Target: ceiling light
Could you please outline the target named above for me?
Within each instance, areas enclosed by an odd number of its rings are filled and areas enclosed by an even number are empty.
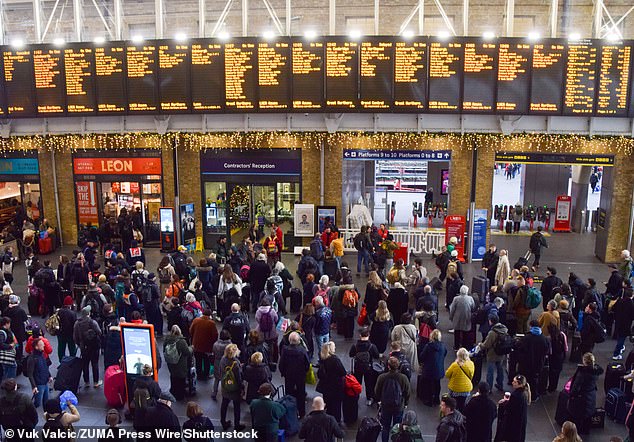
[[[266,40],[271,40],[275,38],[275,34],[273,30],[268,29],[263,32],[263,38]]]
[[[224,31],[223,31],[219,33],[218,36],[219,39],[224,41],[229,40],[230,36],[228,32]]]
[[[63,38],[59,38],[59,37],[54,39],[53,44],[56,46],[63,46],[65,44],[65,40]]]
[[[93,41],[94,43],[99,45],[104,44],[106,40],[105,37],[101,36],[97,36],[99,37],[95,37]]]
[[[573,33],[569,34],[568,39],[571,41],[578,41],[581,39],[581,35],[580,34],[575,32],[576,33]]]
[[[354,29],[349,31],[349,37],[354,40],[361,38],[362,34],[360,30],[356,29]]]
[[[415,35],[414,31],[410,29],[407,29],[403,31],[402,36],[403,38],[408,39],[412,39]]]
[[[308,40],[314,40],[317,36],[317,34],[315,30],[311,29],[304,31],[304,38]]]
[[[540,39],[540,35],[539,33],[535,31],[532,31],[528,33],[528,39],[531,41],[535,41]]]
[[[609,32],[605,37],[608,41],[613,41],[611,42],[617,41],[621,39],[619,35],[617,33],[613,32]]]
[[[450,37],[450,33],[446,30],[441,30],[443,31],[438,32],[438,38],[444,40],[449,38]]]
[[[19,49],[23,47],[24,47],[25,43],[23,39],[19,38],[15,38],[17,39],[12,40],[11,44],[14,48]]]
[[[491,31],[485,31],[483,34],[483,39],[487,40],[491,40],[495,38],[495,33]]]
[[[179,32],[175,34],[174,39],[178,42],[182,42],[180,43],[187,41],[187,39],[188,39],[186,34],[182,32]]]
[[[144,41],[144,37],[141,35],[139,34],[137,34],[132,36],[131,41],[134,43],[141,43]]]

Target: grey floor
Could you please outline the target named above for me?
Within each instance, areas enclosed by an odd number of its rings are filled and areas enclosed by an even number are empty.
[[[593,277],[598,281],[600,290],[604,289],[602,282],[607,280],[609,273],[608,267],[593,257],[594,234],[555,234],[548,239],[550,246],[542,255],[542,269],[551,264],[558,268],[560,277],[565,280],[571,268],[583,278]],[[557,394],[549,394],[529,407],[529,422],[526,441],[551,441],[560,430],[554,420]],[[107,408],[102,388],[97,389],[81,389],[78,396],[81,421],[76,427],[89,427],[102,426]],[[434,440],[439,417],[439,409],[426,407],[413,395],[409,407],[416,411],[426,441]],[[498,244],[498,248],[509,249],[512,264],[528,247],[528,237],[510,236],[493,236],[492,240]],[[211,383],[199,383],[196,399],[219,429],[219,404],[210,399]],[[604,430],[594,430],[584,441],[608,441],[610,436],[616,435],[624,438],[626,434],[624,426],[607,420]],[[14,292],[22,297],[22,305],[26,310],[26,278],[24,264],[19,262],[15,270]],[[611,357],[614,341],[610,340],[598,346],[596,353],[599,363],[605,367]],[[337,352],[343,360],[346,367],[350,366],[348,351],[352,342],[333,334],[337,347]],[[147,249],[148,268],[154,271],[162,255],[155,249]],[[376,416],[376,409],[365,406],[365,392],[359,402],[359,417]],[[480,273],[480,266],[476,263],[465,265],[465,280],[470,282],[473,275]],[[164,390],[169,388],[169,373],[165,365],[159,372],[160,383]],[[561,385],[574,373],[575,365],[567,361],[561,376]],[[289,254],[282,258],[293,274],[297,264],[297,258]],[[181,424],[185,419],[185,401],[174,405],[175,412],[181,419]],[[441,310],[440,328],[444,333],[450,328],[447,314]],[[347,427],[346,440],[355,440],[357,423]],[[425,263],[431,276],[438,273],[430,257],[425,257]],[[597,406],[604,403],[604,393],[601,378],[597,396]],[[28,380],[20,376],[19,381],[21,390],[29,394]],[[345,256],[343,261],[356,268],[356,255]],[[250,425],[250,418],[247,407],[243,404],[243,423]],[[51,356],[54,363],[51,368],[54,376],[57,363],[57,354],[55,350]],[[356,282],[362,292],[365,287],[365,279],[357,278]],[[450,348],[453,337],[448,333],[443,334]],[[309,401],[315,394],[314,387],[308,386]],[[274,384],[283,383],[278,372],[274,376]],[[50,257],[54,262],[62,251],[58,250]],[[452,361],[453,357],[447,356],[446,367]],[[627,342],[626,355],[633,345]],[[56,338],[52,337],[51,342],[56,349]],[[61,250],[68,253],[73,249],[66,247]],[[446,381],[441,385],[446,392]],[[496,393],[494,400],[502,396]]]

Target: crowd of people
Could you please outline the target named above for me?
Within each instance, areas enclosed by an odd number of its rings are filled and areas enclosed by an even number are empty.
[[[613,359],[621,360],[634,318],[632,295],[633,258],[624,250],[622,263],[612,269],[606,294],[600,294],[593,279],[583,280],[572,272],[564,283],[550,266],[539,291],[534,283],[534,271],[539,265],[539,255],[531,268],[521,260],[511,268],[507,253],[491,245],[484,257],[482,285],[467,287],[454,237],[435,259],[437,272],[428,271],[419,257],[409,269],[393,253],[399,248],[385,226],[364,228],[352,239],[357,253],[357,275],[364,269],[368,277],[365,292],[356,284],[336,242],[343,242],[334,225],[327,225],[303,252],[296,271],[291,273],[282,262],[283,233],[274,225],[264,242],[247,239],[232,247],[223,236],[208,257],[194,261],[184,247],[163,257],[155,272],[146,269],[145,252],[134,238],[125,250],[110,242],[103,245],[103,268],[97,264],[99,241],[88,241],[70,257],[62,255],[55,273],[50,261],[32,258],[28,264],[30,319],[8,283],[0,300],[0,361],[3,395],[0,404],[20,402],[20,418],[13,425],[32,427],[38,422],[36,409],[42,407],[47,417],[63,427],[79,420],[77,408],[53,398],[49,389],[52,346],[33,316],[46,318],[46,331],[57,339],[57,360],[80,353],[85,387],[101,388],[107,367],[123,366],[120,323],[152,324],[158,359],[155,366],[139,362],[136,376],[128,379],[127,397],[121,404],[138,431],[187,428],[212,429],[213,424],[196,402],[187,402],[188,421],[180,424],[170,405],[192,398],[201,381],[210,381],[209,395],[220,402],[221,429],[243,431],[248,426],[258,431],[262,440],[275,441],[281,429],[309,441],[331,441],[358,419],[358,402],[365,386],[365,403],[379,408],[378,419],[366,416],[359,425],[360,440],[406,440],[421,441],[423,432],[410,405],[415,395],[426,406],[440,408],[441,418],[436,429],[436,441],[525,441],[529,405],[546,393],[567,389],[570,398],[559,441],[581,440],[576,432],[587,435],[596,406],[596,384],[602,371],[591,352],[613,332],[617,340]],[[335,333],[350,341],[351,370],[347,369],[333,339]],[[564,362],[567,357],[580,364],[569,383],[559,381]],[[153,378],[165,361],[171,383],[165,391]],[[16,393],[16,375],[28,376],[33,394]],[[121,413],[114,408],[105,416],[109,425],[121,425]],[[438,328],[440,316],[445,314],[453,327],[446,334]],[[316,395],[307,411],[307,385],[316,384]],[[284,386],[273,386],[273,373],[279,370]],[[332,273],[327,270],[328,252],[336,258]],[[250,409],[251,425],[243,420],[246,407]],[[451,351],[446,342],[447,334],[454,334]],[[448,381],[446,393],[440,388],[443,377]],[[495,402],[496,390],[504,395]],[[103,353],[103,372],[98,364]]]

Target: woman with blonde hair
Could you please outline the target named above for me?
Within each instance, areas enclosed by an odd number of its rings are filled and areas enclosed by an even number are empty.
[[[473,379],[475,368],[474,362],[470,360],[469,353],[464,347],[457,350],[455,360],[446,371],[445,375],[448,379],[448,387],[450,396],[456,399],[457,409],[462,412],[466,401],[473,389],[472,379]]]
[[[390,335],[391,330],[394,324],[389,311],[387,307],[387,303],[381,299],[378,304],[370,330],[370,342],[376,346],[381,355],[386,351],[387,345]]]
[[[596,407],[596,400],[597,382],[600,375],[603,374],[603,368],[596,364],[594,355],[588,351],[582,358],[582,364],[578,366],[573,378],[570,388],[570,397],[568,401],[567,409],[571,417],[571,421],[575,423],[580,435],[588,434],[590,430],[590,418],[594,414]]]
[[[316,391],[322,394],[326,405],[326,413],[334,417],[337,422],[341,422],[342,403],[344,395],[344,379],[347,373],[345,368],[336,353],[335,342],[329,341],[322,346],[320,353],[319,369],[317,374],[318,380]]]
[[[368,314],[369,320],[374,320],[379,301],[385,298],[385,291],[381,280],[377,272],[373,270],[369,275],[365,293],[364,301]]]
[[[250,359],[244,369],[244,379],[247,383],[247,391],[245,400],[249,404],[253,398],[254,399],[258,397],[258,389],[263,383],[270,382],[272,377],[268,364],[265,363],[263,354],[260,352],[256,352],[251,355]]]
[[[496,273],[495,274],[495,281],[497,286],[501,288],[509,278],[511,270],[507,250],[500,250],[499,255]]]
[[[420,385],[424,387],[421,393],[421,399],[424,404],[431,407],[440,404],[440,392],[441,390],[440,381],[444,376],[445,371],[444,366],[444,361],[447,354],[447,349],[445,345],[442,341],[442,336],[439,329],[435,329],[430,333],[429,340],[422,348],[418,356],[421,367],[420,375],[422,380]]]
[[[239,303],[240,299],[242,296],[242,282],[239,276],[234,273],[230,265],[224,265],[219,282],[217,297],[220,305],[218,306],[223,318],[227,316],[231,313],[230,308],[233,303]]]
[[[243,380],[242,371],[239,359],[240,351],[236,344],[231,343],[225,347],[224,355],[220,362],[221,380],[221,393],[222,397],[221,408],[221,422],[224,432],[231,428],[232,422],[226,420],[229,403],[233,402],[234,420],[234,428],[237,432],[242,430],[246,427],[240,423],[241,413],[241,402],[243,386]],[[232,376],[226,374],[232,371]]]
[[[509,396],[505,395],[503,399],[498,402],[498,418],[503,424],[499,425],[496,433],[495,440],[511,442],[525,442],[526,436],[528,406],[531,402],[531,394],[530,387],[525,376],[518,375],[513,378],[512,383],[513,391]]]
[[[578,434],[576,425],[570,421],[565,421],[562,426],[561,432],[557,437],[553,439],[553,442],[582,442],[581,438]]]

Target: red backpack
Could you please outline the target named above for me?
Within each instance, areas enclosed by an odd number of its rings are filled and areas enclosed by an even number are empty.
[[[347,396],[351,397],[355,397],[361,394],[362,389],[361,385],[353,374],[346,374],[344,381],[344,391]]]

